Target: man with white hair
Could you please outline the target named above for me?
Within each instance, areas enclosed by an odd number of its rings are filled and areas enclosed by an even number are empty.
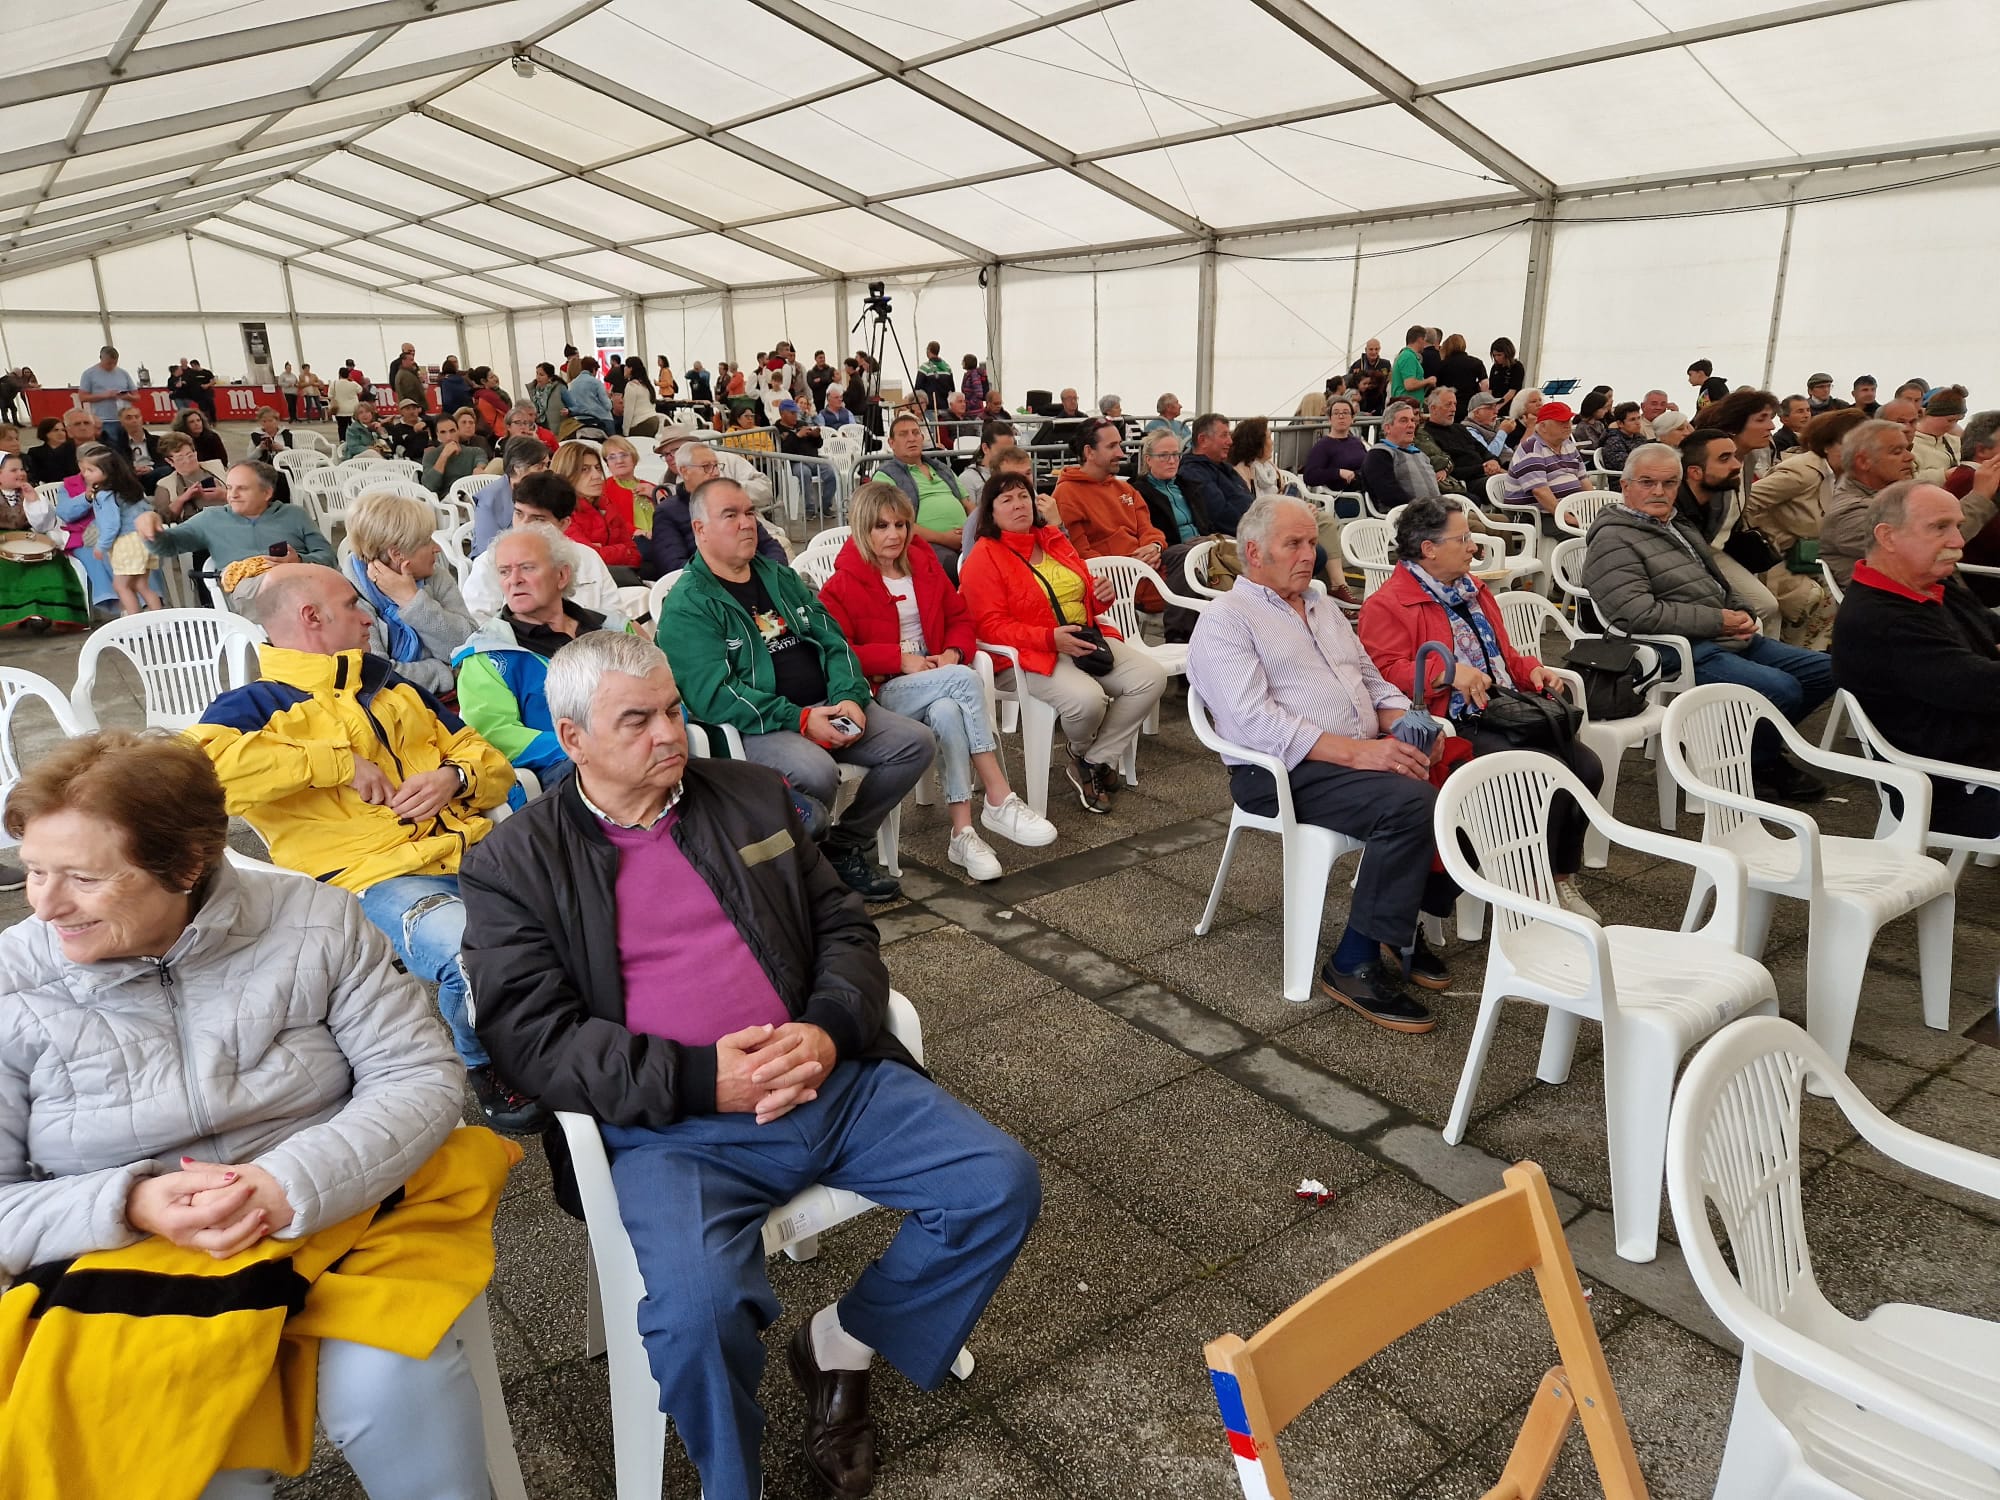
[[[1311,589],[1318,525],[1312,507],[1289,497],[1264,496],[1252,505],[1235,527],[1244,568],[1234,587],[1203,610],[1189,645],[1188,680],[1205,702],[1222,739],[1277,758],[1287,767],[1292,802],[1298,819],[1366,842],[1345,931],[1320,973],[1321,992],[1387,1029],[1405,1033],[1428,1032],[1435,1024],[1430,1010],[1403,988],[1402,955],[1409,954],[1409,973],[1428,988],[1444,989],[1450,977],[1419,931],[1419,911],[1444,912],[1454,895],[1449,878],[1432,876],[1434,790],[1428,779],[1431,757],[1390,734],[1411,701],[1382,677],[1336,603]],[[1249,812],[1271,816],[1279,804],[1271,772],[1226,756],[1234,802]]]
[[[1869,507],[1876,493],[1891,484],[1913,477],[1914,458],[1909,430],[1897,421],[1873,417],[1853,429],[1842,441],[1840,477],[1822,517],[1818,556],[1844,589],[1854,566],[1873,545],[1868,519]]]
[[[751,460],[733,448],[711,448],[711,453],[719,467],[719,476],[731,479],[742,487],[760,511],[769,511],[776,503],[775,491],[770,479],[761,472]],[[654,451],[668,460],[670,469],[675,466],[675,452],[681,445],[695,441],[696,427],[684,424],[672,424],[662,427]],[[820,421],[822,427],[834,425],[823,415]]]
[[[1673,428],[1684,423],[1679,421],[1662,426],[1659,420],[1667,411],[1679,411],[1665,390],[1655,389],[1647,392],[1640,402],[1641,425],[1647,437],[1657,439]]]
[[[779,1315],[759,1230],[769,1212],[811,1183],[849,1189],[904,1213],[892,1240],[846,1293],[803,1321],[785,1356],[804,1397],[804,1460],[834,1496],[863,1497],[874,1486],[879,1457],[869,1403],[870,1367],[878,1353],[920,1388],[937,1389],[1040,1212],[1039,1171],[1027,1150],[927,1078],[889,1028],[890,992],[875,926],[801,828],[782,780],[763,766],[690,756],[676,676],[657,647],[630,636],[584,635],[551,663],[546,688],[557,737],[576,774],[499,827],[465,863],[466,963],[479,997],[479,1033],[504,1068],[556,1108],[594,1117],[609,1156],[619,1211],[648,1291],[636,1314],[663,1402],[711,1500],[758,1500],[762,1487],[764,1333]]]
[[[677,445],[668,455],[669,469],[677,482],[660,490],[656,498],[651,544],[653,566],[661,578],[684,569],[695,554],[696,548],[689,505],[691,493],[710,480],[722,476],[721,454],[707,444],[690,442]],[[783,566],[789,562],[783,545],[773,533],[760,526],[757,552]]]
[[[1175,394],[1169,392],[1161,395],[1156,403],[1156,417],[1145,424],[1144,432],[1149,433],[1158,430],[1170,431],[1178,438],[1183,449],[1187,448],[1191,441],[1190,424],[1181,419],[1182,405]]]
[[[627,630],[624,617],[583,608],[567,597],[574,583],[577,549],[554,528],[541,523],[508,529],[492,545],[494,567],[505,601],[497,614],[483,623],[451,658],[458,675],[458,698],[464,720],[517,767],[532,772],[545,788],[573,769],[555,737],[544,689],[550,659],[572,641],[595,630]]]
[[[512,525],[518,527],[540,523],[566,533],[576,506],[575,491],[568,480],[543,468],[525,473],[512,486]],[[580,546],[572,551],[574,581],[568,597],[583,607],[606,615],[620,611],[618,588],[601,556],[594,549]],[[506,601],[491,545],[476,558],[462,588],[463,603],[476,619],[486,619],[498,613]]]

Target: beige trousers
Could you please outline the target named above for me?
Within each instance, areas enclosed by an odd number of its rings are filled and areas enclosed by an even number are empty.
[[[1047,676],[1025,673],[1030,694],[1057,711],[1063,736],[1073,752],[1096,764],[1117,768],[1166,688],[1167,674],[1148,653],[1120,641],[1109,641],[1115,668],[1105,677],[1094,677],[1078,668],[1070,658],[1059,658],[1054,672]]]

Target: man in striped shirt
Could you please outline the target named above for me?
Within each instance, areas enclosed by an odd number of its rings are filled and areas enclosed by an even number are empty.
[[[1390,735],[1411,701],[1381,676],[1334,601],[1313,589],[1316,513],[1302,502],[1279,495],[1257,499],[1237,525],[1244,571],[1233,588],[1202,611],[1191,640],[1187,675],[1225,741],[1278,759],[1286,768],[1296,818],[1366,842],[1345,932],[1320,973],[1321,992],[1387,1028],[1406,1033],[1428,1032],[1435,1025],[1430,1010],[1403,988],[1403,954],[1408,953],[1410,979],[1430,990],[1447,989],[1450,975],[1417,928],[1420,909],[1443,912],[1455,891],[1448,877],[1433,876],[1432,789],[1427,754]],[[1252,813],[1269,817],[1278,807],[1273,772],[1226,756],[1234,802]]]
[[[1553,514],[1560,499],[1588,488],[1583,460],[1571,436],[1572,410],[1563,402],[1547,401],[1539,409],[1534,431],[1521,442],[1510,467],[1505,491],[1507,503],[1517,505],[1536,504],[1540,509],[1544,534],[1555,537],[1563,535],[1554,526]]]

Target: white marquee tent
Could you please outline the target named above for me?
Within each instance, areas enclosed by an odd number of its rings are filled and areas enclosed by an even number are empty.
[[[240,320],[268,322],[274,359],[381,369],[401,339],[519,374],[568,341],[588,346],[592,316],[623,313],[632,351],[711,363],[789,337],[804,350],[853,348],[864,283],[888,280],[905,351],[982,352],[1011,398],[1038,386],[1121,392],[1139,410],[1162,388],[1232,412],[1285,411],[1375,335],[1393,348],[1411,320],[1518,342],[1532,375],[1574,375],[1633,394],[1706,353],[1725,377],[1798,389],[1809,369],[1963,380],[1990,400],[2000,389],[2000,325],[1980,287],[2000,222],[2000,4],[1993,0],[1818,0],[1760,12],[1757,0],[1080,0],[289,0],[10,0],[0,11],[0,361],[68,384],[104,338],[158,370],[187,352],[226,372],[241,365]]]

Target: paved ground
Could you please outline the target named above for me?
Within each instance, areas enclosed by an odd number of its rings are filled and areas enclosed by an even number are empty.
[[[1365,1252],[1495,1185],[1505,1161],[1537,1159],[1560,1190],[1568,1231],[1653,1495],[1665,1500],[1710,1494],[1732,1402],[1737,1357],[1696,1296],[1669,1237],[1656,1264],[1633,1267],[1612,1254],[1601,1076],[1589,1027],[1568,1084],[1535,1082],[1536,1013],[1509,1013],[1485,1073],[1470,1141],[1447,1149],[1438,1135],[1463,1060],[1484,956],[1478,945],[1450,946],[1456,983],[1430,1036],[1394,1037],[1323,1001],[1294,1006],[1278,998],[1280,902],[1276,840],[1246,835],[1215,932],[1192,936],[1227,826],[1224,775],[1191,737],[1177,690],[1140,754],[1140,782],[1107,818],[1058,802],[1059,842],[1044,851],[1001,849],[1006,879],[974,889],[947,866],[938,809],[905,810],[906,901],[878,912],[891,979],[918,1005],[936,1078],[1028,1143],[1041,1161],[1047,1202],[1039,1228],[972,1340],[979,1367],[970,1383],[925,1396],[890,1371],[877,1376],[886,1497],[1226,1497],[1238,1492],[1201,1360],[1202,1343],[1224,1331],[1246,1332]],[[1508,1284],[1385,1353],[1303,1417],[1282,1445],[1300,1497],[1475,1497],[1491,1485],[1552,1347],[1529,1284]],[[502,1203],[494,1312],[513,1423],[532,1495],[560,1500],[613,1495],[605,1366],[583,1358],[585,1233],[551,1204],[537,1150]],[[1835,1303],[1854,1314],[1896,1299],[2000,1317],[1993,1265],[2000,1208],[1905,1176],[1856,1140],[1826,1105],[1809,1102],[1807,1206],[1817,1274]],[[1851,1071],[1870,1098],[1915,1129],[2000,1152],[2000,1054],[1967,1034],[1993,1035],[2000,875],[1975,869],[1961,890],[1952,1032],[1922,1027],[1911,924],[1884,932],[1870,967]],[[770,1346],[846,1285],[894,1227],[878,1212],[828,1237],[817,1263],[771,1263],[785,1313]],[[1610,918],[1675,927],[1687,886],[1675,866],[1617,854],[1584,888]],[[779,1359],[766,1386],[771,1500],[814,1494],[796,1451],[801,1406]],[[1803,1020],[1804,919],[1781,908],[1768,957],[1788,1015]],[[0,660],[71,683],[76,642],[0,641]],[[1829,831],[1867,832],[1875,815],[1867,790],[1843,785],[1819,813]],[[287,1496],[359,1496],[338,1458],[327,1455]],[[1550,1493],[1567,1498],[1598,1493],[1586,1454],[1574,1438]],[[113,670],[99,692],[106,722],[136,719],[129,675]],[[1622,805],[1634,817],[1650,807],[1650,766],[1627,760]],[[693,1500],[696,1476],[670,1440],[666,1494]],[[1310,1210],[1291,1196],[1306,1175],[1337,1190],[1331,1205]],[[1328,924],[1345,911],[1336,880]],[[0,921],[25,910],[9,895]]]

